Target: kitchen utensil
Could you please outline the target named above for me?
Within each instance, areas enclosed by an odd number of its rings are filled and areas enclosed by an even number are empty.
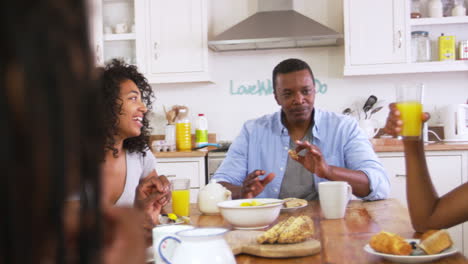
[[[215,181],[217,180],[211,180],[210,183],[205,186],[199,191],[198,198],[198,206],[201,213],[208,215],[215,214],[219,214],[219,209],[217,203],[227,200],[231,200],[232,199],[230,191],[220,184]]]
[[[366,101],[363,107],[363,110],[365,115],[365,119],[367,119],[367,113],[374,105],[377,101],[377,97],[373,95],[371,95]]]
[[[444,131],[445,141],[468,141],[468,104],[454,104],[452,105],[447,105],[441,109],[443,124],[444,122]]]
[[[350,115],[352,111],[350,108],[347,108],[343,110],[342,114],[346,115]]]
[[[307,256],[316,254],[321,251],[321,243],[313,238],[300,243],[290,244],[257,244],[256,237],[263,233],[263,231],[255,231],[235,230],[229,232],[224,236],[234,255],[243,253],[261,257],[276,258],[299,257]]]
[[[196,228],[177,232],[176,236],[167,236],[161,240],[159,244],[155,246],[160,254],[165,263],[173,264],[199,263],[236,264],[232,251],[222,236],[228,231],[224,228]],[[173,256],[169,256],[163,246],[166,241],[176,241],[178,244],[175,248]]]
[[[240,199],[228,201],[224,201],[217,204],[224,219],[231,224],[237,229],[258,229],[265,228],[277,219],[281,209],[283,200],[267,198],[260,198],[256,199]],[[247,202],[251,203],[254,200],[259,203],[277,202],[273,204],[258,206],[241,206],[242,203]]]
[[[379,107],[372,109],[370,115],[369,114],[369,119],[371,119],[372,115],[376,113],[382,109],[383,107],[384,106],[379,106]]]

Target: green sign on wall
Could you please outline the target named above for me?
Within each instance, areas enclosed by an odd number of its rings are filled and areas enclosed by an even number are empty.
[[[233,80],[230,80],[230,95],[256,95],[260,96],[265,95],[269,95],[273,94],[273,88],[271,79],[266,79],[266,81],[257,80],[255,83],[249,84],[243,84],[239,85],[235,84]],[[328,88],[327,84],[321,82],[317,79],[315,79],[316,92],[319,94],[324,94],[327,92]]]

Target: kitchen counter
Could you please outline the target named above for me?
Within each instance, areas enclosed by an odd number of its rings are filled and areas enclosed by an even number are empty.
[[[403,144],[400,140],[391,138],[387,139],[382,139],[372,139],[371,141],[373,144],[375,152],[403,152],[404,150]],[[425,144],[425,151],[445,151],[464,150],[468,150],[468,142],[452,143],[438,142],[433,143]]]
[[[403,152],[403,146],[402,142],[396,139],[384,139],[386,140],[378,139],[372,139],[373,146],[376,152]],[[207,151],[198,150],[194,151],[187,151],[165,152],[152,152],[157,158],[167,158],[190,157],[203,157],[207,155]],[[443,151],[464,150],[468,150],[468,142],[464,144],[460,143],[432,143],[425,146],[425,151]]]

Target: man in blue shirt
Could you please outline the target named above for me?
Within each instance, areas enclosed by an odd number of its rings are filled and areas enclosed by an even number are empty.
[[[230,147],[226,158],[213,177],[232,192],[233,198],[249,198],[256,197],[281,198],[294,197],[312,200],[318,199],[318,183],[324,181],[345,181],[351,185],[354,195],[366,200],[375,200],[387,198],[390,188],[388,177],[365,133],[359,129],[356,119],[314,108],[315,96],[315,85],[313,73],[307,63],[298,59],[288,59],[278,64],[273,71],[273,84],[275,100],[281,107],[281,111],[245,122],[239,135]],[[288,150],[295,150],[299,155],[289,155]]]

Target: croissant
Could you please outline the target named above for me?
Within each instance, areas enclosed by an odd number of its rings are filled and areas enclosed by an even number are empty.
[[[382,253],[397,255],[409,255],[412,251],[412,246],[401,237],[395,234],[388,232],[383,231],[372,237],[369,244],[375,250]]]

